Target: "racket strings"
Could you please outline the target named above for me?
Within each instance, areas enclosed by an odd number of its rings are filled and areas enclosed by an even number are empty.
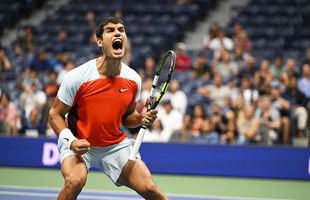
[[[167,81],[168,81],[169,77],[168,76],[170,72],[171,68],[172,58],[173,60],[172,56],[168,56],[164,61],[162,67],[160,71],[159,78],[155,89],[159,92],[163,90],[162,89]]]

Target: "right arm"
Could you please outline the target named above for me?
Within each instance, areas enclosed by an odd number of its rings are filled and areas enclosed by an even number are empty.
[[[59,136],[61,131],[66,128],[67,128],[67,124],[65,120],[65,116],[67,112],[68,113],[71,107],[65,104],[58,99],[58,97],[56,97],[54,102],[49,112],[49,122],[51,126],[57,135]]]
[[[65,116],[69,111],[71,107],[67,105],[62,102],[56,97],[54,102],[49,112],[49,122],[54,131],[58,136],[62,140],[67,143],[68,147],[78,154],[81,155],[85,153],[89,150],[90,145],[88,141],[84,139],[76,139],[72,132],[68,129],[67,124],[65,120]]]

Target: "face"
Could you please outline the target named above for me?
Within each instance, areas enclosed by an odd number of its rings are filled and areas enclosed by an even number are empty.
[[[281,95],[281,91],[280,88],[276,87],[272,88],[271,89],[271,96],[276,98],[280,96]]]
[[[302,69],[302,73],[304,77],[309,77],[310,75],[310,65],[308,64],[304,64]]]
[[[202,127],[203,131],[206,133],[210,132],[211,130],[212,132],[213,127],[212,123],[207,119],[205,120],[204,121]]]
[[[295,60],[291,58],[287,59],[287,69],[290,70],[294,70],[295,68]]]
[[[175,92],[179,90],[180,89],[180,85],[178,81],[176,80],[172,80],[170,84],[170,90],[171,92]]]
[[[202,117],[204,114],[204,109],[203,111],[204,108],[200,105],[195,105],[194,110],[193,109],[194,116],[198,117]]]
[[[126,44],[127,44],[127,38],[124,25],[120,23],[117,24],[109,23],[103,27],[103,31],[102,38],[97,38],[97,43],[99,47],[101,47],[102,50],[105,56],[110,57],[116,59],[120,59],[124,56]]]
[[[254,110],[253,106],[249,105],[250,106],[246,106],[244,112],[244,114],[247,119],[251,119],[254,115]]]
[[[222,84],[222,78],[220,74],[216,74],[214,77],[214,82],[216,86],[221,86]]]
[[[147,57],[145,61],[145,68],[150,70],[154,70],[156,66],[156,65],[155,61],[153,57]]]
[[[282,59],[280,57],[276,57],[275,61],[274,62],[276,66],[281,67],[282,65]]]
[[[269,61],[267,60],[263,60],[261,64],[261,70],[265,70],[264,71],[269,69]]]
[[[37,109],[33,109],[32,111],[31,109],[30,116],[30,121],[32,122],[36,122],[38,118],[38,114],[39,114]]]
[[[1,105],[5,107],[7,107],[9,104],[9,100],[6,95],[3,95],[0,100],[0,105]]]
[[[249,79],[247,78],[243,78],[242,81],[242,88],[245,88],[246,89],[251,87],[251,83]]]

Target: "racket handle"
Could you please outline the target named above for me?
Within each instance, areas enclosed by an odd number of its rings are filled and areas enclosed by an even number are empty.
[[[139,133],[138,134],[132,150],[129,156],[129,160],[136,160],[136,157],[139,150],[145,134],[146,128],[147,127],[143,125],[139,131]]]

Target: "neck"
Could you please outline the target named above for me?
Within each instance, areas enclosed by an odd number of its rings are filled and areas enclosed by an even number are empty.
[[[101,57],[97,58],[96,63],[97,69],[100,76],[105,77],[115,77],[119,75],[120,74],[121,66],[121,59],[116,59],[110,58],[106,56],[102,55]]]

